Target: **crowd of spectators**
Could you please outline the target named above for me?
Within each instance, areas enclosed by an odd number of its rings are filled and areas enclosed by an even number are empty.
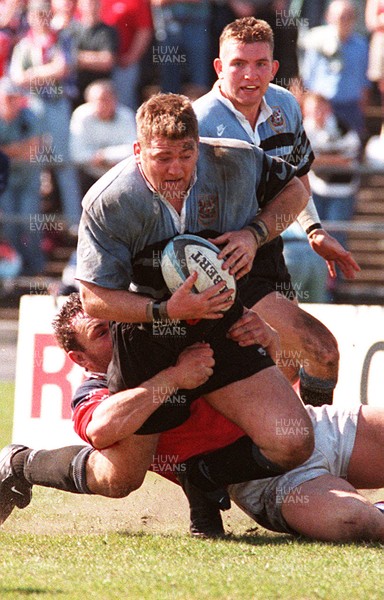
[[[344,169],[344,181],[323,181],[329,176],[317,174],[315,161],[312,185],[319,213],[325,218],[346,220],[351,217],[358,187],[358,180],[350,175],[367,141],[365,109],[374,85],[384,99],[384,1],[380,0],[355,3],[341,0],[184,0],[0,0],[0,149],[10,158],[11,164],[8,186],[0,198],[0,250],[10,256],[10,250],[19,256],[18,273],[34,275],[44,272],[45,250],[44,239],[53,231],[59,236],[64,232],[75,238],[81,210],[81,197],[102,173],[131,152],[135,133],[134,111],[155,90],[181,92],[194,99],[207,92],[216,79],[211,63],[218,53],[218,38],[224,26],[238,17],[251,16],[266,20],[273,28],[275,39],[275,58],[281,63],[274,82],[293,91],[302,105],[308,135],[319,158],[317,167],[324,167],[326,158],[334,163],[336,154]],[[44,211],[42,199],[47,176],[58,199],[55,219]],[[311,118],[311,101],[327,110],[322,127]],[[374,143],[384,145],[384,128]],[[299,234],[289,239],[304,243]],[[309,92],[313,93],[308,101],[303,100]]]

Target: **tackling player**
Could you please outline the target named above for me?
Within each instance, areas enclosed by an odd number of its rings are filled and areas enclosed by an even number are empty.
[[[137,466],[140,456],[142,436],[132,435],[159,404],[167,401],[167,395],[174,392],[181,383],[192,388],[212,373],[213,360],[212,353],[207,344],[199,344],[184,351],[174,367],[168,368],[136,389],[121,392],[109,397],[106,372],[112,355],[112,342],[107,321],[89,317],[84,311],[78,293],[73,293],[67,299],[53,323],[56,339],[71,359],[88,371],[88,377],[76,392],[72,402],[74,426],[77,433],[94,447],[72,446],[50,451],[33,451],[21,445],[12,445],[3,450],[0,462],[0,523],[6,519],[15,506],[22,508],[30,503],[32,485],[44,485],[76,493],[92,493],[114,497],[125,496],[142,485],[143,476]],[[207,478],[203,473],[197,473],[192,479],[207,490],[207,494],[199,495],[187,477],[183,477],[184,486],[193,506],[191,532],[210,535],[223,533],[219,509],[224,506],[215,492],[218,486],[212,477]],[[194,432],[195,419],[190,417],[182,427],[173,430],[171,436],[181,440],[183,450],[176,455],[179,463],[201,452],[208,452],[244,437],[243,431],[224,420],[216,438],[211,440],[207,437],[201,444]],[[248,311],[230,330],[229,335],[234,341],[245,346],[259,343],[273,353],[278,345],[276,333],[263,323],[254,312]],[[247,437],[248,460],[242,469],[242,481],[263,475],[259,455],[252,456],[257,450]],[[205,468],[219,470],[222,457],[206,455]],[[226,483],[239,476],[239,468],[235,461],[232,468],[227,464],[227,477],[233,469],[233,475]],[[224,501],[228,501],[226,491],[218,490]],[[241,441],[241,459],[244,463],[244,443]],[[212,411],[207,417],[207,425],[216,414]],[[240,449],[236,446],[230,453],[238,453]],[[191,410],[193,415],[196,407],[194,402]],[[153,454],[151,461],[157,461]]]

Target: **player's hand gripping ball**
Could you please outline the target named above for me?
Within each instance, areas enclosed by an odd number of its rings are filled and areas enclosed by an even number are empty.
[[[226,284],[226,289],[234,289],[233,297],[235,296],[236,286],[236,280],[228,271],[222,269],[223,260],[218,258],[219,248],[210,242],[198,236],[190,234],[184,234],[175,237],[165,247],[162,254],[161,266],[163,277],[167,286],[171,293],[177,290],[193,272],[197,272],[198,277],[194,286],[194,292],[202,292],[223,280]]]

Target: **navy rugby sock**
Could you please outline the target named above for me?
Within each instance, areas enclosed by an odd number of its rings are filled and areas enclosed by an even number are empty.
[[[212,491],[218,488],[234,483],[238,483],[255,479],[260,479],[282,475],[286,470],[270,461],[262,454],[257,446],[252,442],[251,438],[244,436],[228,446],[207,454],[190,458],[185,462],[187,475],[192,483],[201,489],[207,491]]]
[[[303,368],[301,368],[299,373],[300,379],[300,387],[299,389],[301,398],[304,404],[308,404],[314,406],[321,406],[326,404],[331,405],[333,402],[333,395],[336,384],[336,380],[323,379],[316,377],[307,374]]]
[[[54,488],[74,493],[91,494],[86,483],[86,463],[90,454],[94,449],[89,446],[74,445],[52,450],[23,450],[15,454],[12,460],[12,467],[15,475],[20,478],[24,478],[31,484]]]

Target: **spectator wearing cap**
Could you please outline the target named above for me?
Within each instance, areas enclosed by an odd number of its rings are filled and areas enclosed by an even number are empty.
[[[0,150],[8,157],[10,164],[8,183],[0,199],[0,208],[4,222],[3,227],[4,241],[15,248],[22,258],[23,264],[23,274],[28,275],[35,275],[41,273],[44,267],[44,257],[41,248],[40,185],[40,173],[41,169],[38,152],[41,142],[41,122],[39,116],[30,108],[26,107],[24,92],[8,78],[1,78],[0,83]]]

